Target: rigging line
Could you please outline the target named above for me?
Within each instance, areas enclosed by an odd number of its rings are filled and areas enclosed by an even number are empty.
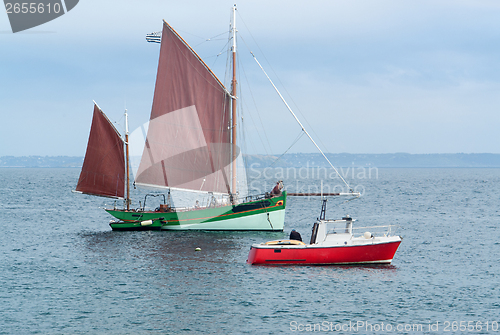
[[[245,67],[241,67],[241,69],[240,74],[242,71],[247,85],[247,89],[250,93],[250,95],[252,99],[257,116],[260,123],[261,129],[265,130],[264,125],[264,124],[261,117],[253,92],[250,87],[248,77],[244,68]],[[265,131],[263,131],[264,136],[267,143],[263,142],[263,140],[252,116],[252,114],[249,114],[256,129],[257,129],[257,133],[261,142],[263,147],[267,154],[272,151],[272,147]],[[267,144],[268,148],[267,149],[266,145]],[[247,44],[244,41],[245,45]],[[241,91],[241,86],[240,89]],[[269,152],[268,150],[269,147]]]
[[[183,53],[180,47],[176,45],[177,48],[186,61],[200,77],[203,80],[211,86],[217,89],[220,88],[225,92],[228,92],[225,86],[224,85],[215,74],[193,49],[188,45],[190,49],[189,51],[193,53],[196,57],[199,63],[201,63],[214,79],[218,85],[217,86],[215,85],[206,78],[203,73],[200,72],[196,67],[188,58],[184,52]]]
[[[226,43],[218,54],[214,56],[210,56],[207,58],[215,57],[215,59],[213,63],[212,62],[212,67],[214,67],[214,66],[217,61],[219,57],[219,56],[223,54],[224,50],[227,50],[227,47],[229,43],[229,41],[226,42]]]
[[[246,73],[245,69],[241,64],[240,57],[238,57],[238,68],[242,71],[238,71],[239,76],[241,80],[241,74],[242,72],[247,84],[246,88],[250,93],[257,116],[261,126],[261,129],[265,129],[264,126],[253,92],[249,83],[248,77]],[[253,117],[250,112],[250,117],[254,126],[257,130],[257,134],[266,154],[269,154],[272,150],[270,142],[265,131],[263,132],[266,142],[264,142]],[[246,42],[241,35],[237,35],[243,42],[247,48],[250,50]],[[241,96],[242,88],[239,84],[240,97]],[[240,98],[240,106],[244,102]],[[237,51],[238,55],[239,55],[238,49]],[[230,35],[230,39],[232,38]],[[267,149],[266,143],[268,147]]]
[[[248,113],[248,114],[253,125],[257,131],[256,132],[262,146],[267,156],[270,152],[268,150],[265,144],[259,131],[258,130],[260,128],[258,128],[252,115],[252,113]],[[240,100],[240,105],[244,103],[246,107],[246,100]],[[258,149],[257,147],[253,145],[253,142],[250,143],[252,143],[252,147],[256,150]],[[252,97],[253,99],[253,96]]]
[[[240,142],[240,148],[241,162],[244,168],[243,170],[240,169],[236,170],[240,173],[243,171],[242,175],[236,180],[239,184],[244,186],[240,186],[240,192],[243,188],[248,196],[248,186],[247,171],[249,167],[248,164],[248,160],[244,156],[244,152],[248,153],[248,144],[247,131],[245,123],[246,109],[246,102],[244,98],[243,87],[241,84],[237,85],[237,96],[239,100],[237,111],[238,123],[238,127],[240,136],[239,144]],[[241,59],[238,54],[237,61],[237,65],[238,69],[237,73],[238,77],[237,80],[241,83],[241,73],[243,72],[246,77]],[[248,114],[251,116],[251,113]]]
[[[338,206],[342,205],[346,203],[359,198],[360,196],[359,192],[358,195],[350,199],[344,201],[336,205]]]
[[[281,94],[278,89],[273,82],[257,59],[253,53],[252,54],[254,58],[254,59],[257,63],[268,79],[286,106],[289,111],[301,127],[303,132],[308,136],[311,141],[334,170],[350,191],[353,192],[353,190],[330,161],[307,131],[302,124],[290,107]]]
[[[228,41],[225,46],[226,48],[226,66],[224,76],[224,84],[226,87],[230,87],[230,85],[231,81],[230,81],[231,65],[230,49],[228,46],[231,40],[231,32],[229,31]]]
[[[320,136],[318,136],[314,129],[311,125],[306,117],[297,104],[294,100],[292,95],[290,95],[286,88],[286,86],[281,82],[280,78],[273,69],[271,66],[271,69],[280,83],[281,87],[283,87],[286,93],[300,114],[302,118],[308,126],[308,129],[311,129],[312,132],[324,148],[328,148],[327,147],[323,142]]]
[[[223,134],[227,130],[230,123],[230,99],[223,99],[222,111],[228,111],[228,113],[224,113],[221,122],[220,128],[218,132],[219,138],[224,138]],[[229,184],[226,184],[226,178],[217,173],[215,180],[216,185],[220,184],[222,178],[222,182],[225,187],[228,188]],[[219,152],[216,157],[217,158],[216,166],[221,166],[221,161],[222,163],[223,158]],[[218,58],[218,56],[223,53],[221,51],[216,57],[213,64],[214,66]],[[226,94],[230,96],[230,92],[226,89]],[[226,49],[227,43],[226,43],[222,50]],[[225,85],[225,77],[224,79],[224,87]],[[224,34],[228,32],[224,32]],[[228,117],[226,120],[226,116]],[[227,62],[226,65],[227,67]]]
[[[240,104],[239,104],[241,112],[241,116],[243,117],[248,116],[250,119],[255,129],[257,129],[257,135],[263,148],[267,155],[269,153],[258,129],[259,129],[256,124],[253,115],[253,113],[246,113],[246,110],[249,110],[246,99],[242,98],[241,87],[243,85],[239,85],[240,87]],[[252,147],[253,148],[257,150],[258,149],[257,147],[251,139],[253,138],[251,136],[250,138],[250,143]],[[253,100],[255,105],[255,100],[250,89],[248,89]],[[248,82],[248,78],[245,78],[247,81]],[[245,138],[247,142],[245,144],[249,141]],[[256,109],[256,105],[255,108]]]
[[[208,42],[215,40],[224,40],[221,38],[222,39],[217,39],[217,37],[221,36],[227,33],[229,31],[224,31],[224,32],[214,36],[210,38],[205,38],[204,42],[201,43]]]
[[[202,37],[187,31],[181,30],[176,30],[184,35],[190,35],[200,39],[203,39],[204,41],[200,43],[200,44],[213,39],[222,35],[226,33],[227,31],[224,32],[214,36],[211,38]]]
[[[206,39],[205,41],[198,44],[193,47],[197,47],[202,44],[206,42],[210,42],[215,40],[219,41],[220,40],[226,40],[226,44],[222,47],[220,52],[218,54],[206,57],[204,58],[207,59],[215,57],[215,59],[213,63],[212,62],[212,67],[214,66],[218,59],[221,54],[223,54],[224,51],[227,50],[227,45],[228,45],[230,41],[224,38],[225,39],[220,39],[208,38],[210,39]],[[225,34],[228,32],[225,32],[216,36],[214,37],[222,36],[220,35]]]
[[[281,155],[274,161],[267,167],[271,167],[285,155],[298,141],[304,134],[304,133],[302,130],[297,137],[285,152]]]
[[[250,36],[259,50],[262,55],[263,55],[264,59],[269,65],[272,71],[278,80],[280,84],[284,89],[286,93],[290,98],[293,104],[294,104],[301,116],[305,121],[308,126],[319,140],[323,147],[327,148],[327,146],[322,142],[321,137],[316,134],[313,127],[310,124],[307,119],[293,99],[293,98],[288,92],[285,85],[284,86],[280,79],[277,75],[270,63],[267,59],[264,52],[262,50],[257,42],[253,36],[250,30],[241,16],[239,12],[237,12],[239,18],[247,30]],[[250,49],[246,43],[242,37],[242,39],[249,50],[251,53]]]
[[[226,31],[223,32],[219,34],[214,36],[211,38],[207,39],[207,41],[209,41],[215,38],[223,35],[228,33],[227,29]]]
[[[239,142],[241,156],[246,150],[246,135],[245,128],[243,123],[244,117],[244,111],[242,103],[242,98],[241,85],[237,85],[237,90],[236,95],[240,101],[237,105],[237,111],[236,115],[237,119],[237,126],[239,137],[236,142]],[[239,57],[237,57],[237,82],[240,82],[241,64]]]
[[[270,66],[271,70],[274,74],[274,75],[277,79],[280,85],[284,90],[287,95],[292,102],[296,109],[298,111],[302,118],[308,126],[308,127],[319,141],[322,146],[326,147],[324,143],[322,142],[321,137],[317,135],[314,129],[309,122],[307,118],[301,110],[298,105],[294,100],[293,97],[288,91],[286,87],[282,82],[280,78],[274,70],[275,69],[271,66]],[[266,58],[264,54],[264,58],[269,65],[270,65]]]
[[[163,20],[164,28],[166,24],[166,26],[171,33],[175,36],[176,40],[178,40],[186,47],[187,51],[191,53],[196,58],[198,62],[202,64],[205,68],[211,75],[222,89],[222,90],[228,92],[224,85],[215,74],[208,66],[193,48],[179,35],[177,31],[172,28],[165,20]],[[212,86],[215,87],[205,76],[200,73],[196,68],[189,60],[187,55],[183,51],[181,47],[174,42],[174,46],[180,51],[180,53],[184,58],[203,79]],[[160,52],[161,55],[161,49]]]
[[[248,153],[249,152],[248,147],[248,137],[245,121],[246,123],[245,116],[246,112],[243,105],[240,100],[239,118],[238,119],[240,124],[239,129],[240,135],[241,133],[240,150],[240,154],[243,160],[243,164],[247,169],[248,167],[244,158],[244,153]]]

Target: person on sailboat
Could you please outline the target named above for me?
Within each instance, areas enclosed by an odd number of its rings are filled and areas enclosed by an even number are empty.
[[[291,231],[289,239],[291,240],[295,240],[302,241],[302,239],[300,233],[298,232],[294,229],[291,230],[293,231]]]
[[[274,196],[278,196],[282,194],[283,182],[279,180],[271,192],[272,195]]]

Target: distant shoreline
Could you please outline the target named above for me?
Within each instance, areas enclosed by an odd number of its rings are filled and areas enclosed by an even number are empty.
[[[487,153],[477,154],[466,154],[462,153],[450,154],[412,154],[404,153],[382,154],[354,154],[343,153],[339,154],[326,154],[335,167],[365,167],[388,168],[500,168],[500,154],[491,154]],[[328,163],[320,154],[300,153],[298,154],[286,154],[282,156],[274,155],[248,155],[244,156],[247,166],[257,169],[262,168],[280,168],[303,167],[308,168],[328,167]],[[0,160],[0,168],[81,168],[83,161],[83,157],[79,156],[2,156]]]
[[[500,154],[492,154],[488,153],[476,154],[466,154],[462,153],[450,154],[415,154],[401,153],[379,154],[355,154],[341,153],[339,154],[326,154],[329,160],[337,167],[363,167],[392,168],[462,168],[466,167],[495,168],[500,167]],[[325,159],[319,154],[287,154],[278,159],[278,156],[262,155],[250,155],[246,157],[248,165],[259,164],[263,166],[286,167],[327,167],[329,166]]]

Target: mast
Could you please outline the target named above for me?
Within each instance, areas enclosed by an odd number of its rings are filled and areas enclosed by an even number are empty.
[[[125,114],[124,112],[125,120],[125,135],[126,157],[126,206],[127,212],[130,208],[130,176],[129,167],[130,169],[129,160],[129,135],[128,122],[128,118],[127,109],[125,109]]]
[[[231,191],[233,198],[233,202],[235,201],[234,197],[237,193],[236,186],[237,173],[236,168],[236,156],[237,152],[236,143],[236,98],[237,92],[236,69],[236,28],[235,24],[236,14],[236,3],[233,7],[232,30],[232,38],[233,42],[232,47],[232,65],[233,69],[232,88],[232,125],[231,123],[232,131],[232,177],[231,175],[232,183]]]

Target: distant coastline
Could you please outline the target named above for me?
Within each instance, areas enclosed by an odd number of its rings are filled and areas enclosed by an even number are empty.
[[[74,168],[81,167],[83,163],[83,157],[75,156],[22,156],[18,157],[12,156],[4,156],[0,158],[0,168],[11,168],[15,167],[24,168]]]
[[[477,154],[467,154],[463,153],[447,154],[417,154],[401,153],[379,154],[357,154],[342,153],[338,154],[326,154],[329,160],[337,167],[366,167],[389,168],[486,168],[493,168],[500,167],[500,154],[491,154],[487,153]],[[258,164],[262,167],[272,166],[277,167],[326,167],[329,165],[321,154],[287,154],[279,158],[279,156],[261,155],[250,155],[246,157],[248,165]]]
[[[326,154],[336,167],[366,167],[389,168],[500,168],[500,154],[477,153],[469,154],[462,153],[448,154],[414,154],[402,153],[380,154],[355,154],[342,153],[338,154]],[[282,156],[274,155],[245,155],[245,161],[249,167],[257,168],[278,167],[327,167],[327,161],[319,154],[300,153],[296,154],[286,154]],[[83,157],[77,156],[2,156],[0,160],[0,167],[9,168],[17,167],[22,168],[80,168],[83,163]]]

